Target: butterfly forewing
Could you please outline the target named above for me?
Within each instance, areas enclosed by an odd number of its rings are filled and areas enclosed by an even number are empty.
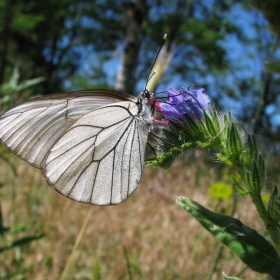
[[[136,99],[128,95],[124,95],[112,90],[84,90],[75,92],[55,94],[25,102],[12,108],[3,114],[0,118],[0,139],[8,148],[24,160],[37,167],[41,168],[46,155],[50,149],[76,120],[97,108],[123,100],[128,100],[135,101]]]
[[[101,205],[116,204],[120,203],[128,197],[136,188],[140,180],[143,171],[145,150],[149,129],[149,124],[145,121],[137,117],[138,108],[135,102],[125,101],[99,108],[83,116],[72,125],[49,151],[43,169],[44,174],[50,185],[69,198],[86,203]]]

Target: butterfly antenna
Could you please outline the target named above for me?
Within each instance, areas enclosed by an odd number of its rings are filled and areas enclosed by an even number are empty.
[[[155,58],[153,62],[148,75],[146,81],[144,91],[147,89],[147,85],[150,80],[156,73],[156,71],[153,71],[153,74],[152,71],[152,70],[156,62],[160,52],[164,44],[167,37],[167,34],[164,34],[161,44],[158,50]]]
[[[190,88],[195,86],[199,84],[198,83],[197,81],[193,83],[186,89],[189,91],[190,91]]]

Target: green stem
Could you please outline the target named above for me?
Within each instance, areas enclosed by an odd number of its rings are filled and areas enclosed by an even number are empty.
[[[223,244],[220,244],[219,247],[217,255],[215,259],[213,267],[211,272],[208,278],[208,280],[212,280],[215,273],[217,272],[218,268],[218,264],[219,262],[222,258],[223,253],[223,249],[225,248]]]
[[[278,225],[274,223],[274,222],[268,214],[268,213],[264,205],[263,201],[259,192],[252,192],[250,195],[252,199],[252,200],[255,205],[260,216],[263,221],[270,236],[273,241],[273,242],[278,253],[280,253],[280,236],[279,229]]]

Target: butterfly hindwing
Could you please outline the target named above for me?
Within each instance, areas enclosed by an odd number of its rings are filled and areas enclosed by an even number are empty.
[[[64,195],[74,200],[86,203],[101,205],[118,204],[125,200],[136,188],[141,178],[144,165],[144,157],[146,144],[149,131],[149,124],[137,116],[138,110],[136,103],[128,101],[125,101],[99,108],[85,115],[71,125],[50,150],[43,165],[43,172],[50,185]]]

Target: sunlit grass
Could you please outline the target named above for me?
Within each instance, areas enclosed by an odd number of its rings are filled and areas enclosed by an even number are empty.
[[[199,153],[196,157],[189,155],[187,159],[175,163],[169,171],[147,167],[139,187],[131,197],[121,205],[105,207],[91,206],[66,199],[47,185],[40,171],[19,160],[15,156],[11,155],[17,171],[16,178],[7,164],[1,163],[1,203],[4,227],[24,227],[19,233],[6,233],[1,243],[1,248],[14,241],[24,237],[45,234],[45,237],[5,251],[0,254],[1,271],[0,279],[59,279],[64,270],[81,227],[89,211],[91,216],[80,244],[74,251],[67,279],[206,279],[210,273],[220,244],[190,216],[175,203],[175,197],[181,195],[189,197],[205,206],[224,212],[230,212],[232,200],[220,203],[208,194],[208,187],[217,181],[228,180],[228,174],[222,171],[222,167],[213,162],[205,164]],[[246,224],[264,233],[264,228],[259,219],[253,205],[248,197],[240,197],[236,216]],[[225,248],[222,261],[218,265],[219,270],[213,279],[221,279],[221,274],[224,270],[227,275],[235,275],[244,268],[244,264],[234,255]],[[248,269],[240,276],[245,279],[266,279],[264,275],[256,274]]]

